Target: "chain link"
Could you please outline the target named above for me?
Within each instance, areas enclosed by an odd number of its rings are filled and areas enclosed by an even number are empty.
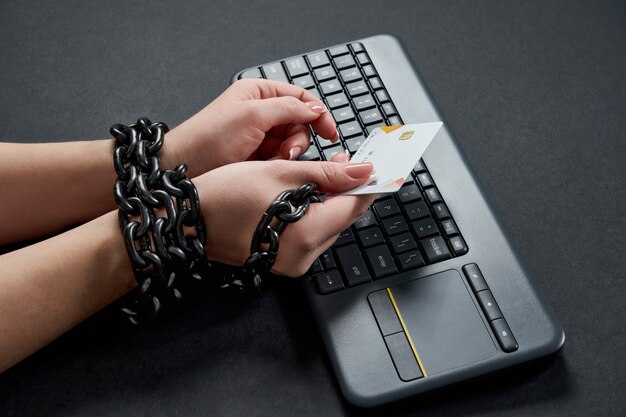
[[[263,215],[255,231],[251,244],[250,255],[245,262],[243,269],[244,273],[241,279],[234,282],[240,285],[244,291],[258,291],[261,286],[263,275],[269,273],[277,257],[279,248],[279,236],[287,225],[301,219],[306,213],[311,203],[320,202],[316,184],[308,183],[295,190],[288,190],[281,193]]]
[[[150,320],[166,305],[174,303],[182,298],[181,288],[189,277],[198,282],[213,271],[213,283],[222,288],[233,287],[245,293],[258,293],[262,283],[262,276],[270,272],[278,254],[279,246],[279,236],[287,225],[302,219],[312,202],[320,202],[316,184],[308,183],[295,190],[288,190],[280,194],[262,217],[255,231],[251,245],[251,252],[242,269],[210,263],[204,250],[207,235],[201,212],[198,191],[186,175],[187,166],[181,163],[173,170],[161,170],[159,153],[169,127],[162,123],[153,123],[146,118],[141,118],[134,124],[128,125],[114,124],[109,131],[115,139],[114,167],[118,177],[114,185],[114,197],[119,207],[119,222],[123,232],[125,245],[138,283],[138,289],[130,305],[122,309],[133,324],[140,324]]]
[[[207,275],[210,266],[203,248],[206,241],[206,229],[200,210],[200,202],[196,188],[186,176],[187,167],[182,163],[174,170],[161,170],[159,153],[169,127],[162,123],[153,123],[142,117],[137,123],[127,126],[115,123],[109,131],[115,139],[114,167],[118,177],[114,186],[114,196],[119,208],[119,220],[124,236],[125,245],[130,258],[139,287],[131,305],[122,309],[133,324],[139,324],[152,318],[167,304],[180,300],[182,296],[180,288],[185,278],[190,277],[200,280]],[[195,230],[195,234],[190,234],[189,229]]]

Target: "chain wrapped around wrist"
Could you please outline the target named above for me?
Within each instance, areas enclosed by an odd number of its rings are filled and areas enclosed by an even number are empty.
[[[114,196],[119,208],[119,219],[127,252],[130,258],[138,285],[135,296],[130,305],[122,309],[133,324],[140,324],[153,318],[163,307],[181,299],[182,295],[180,288],[185,285],[184,281],[190,277],[199,280],[206,276],[210,266],[204,251],[206,236],[205,225],[200,210],[200,202],[196,188],[186,175],[187,167],[182,163],[173,170],[161,170],[159,154],[169,127],[162,123],[153,123],[143,117],[134,124],[128,125],[114,124],[109,131],[115,139],[114,165],[117,176],[114,187]]]
[[[212,283],[221,288],[232,287],[249,294],[258,293],[262,283],[262,277],[270,272],[278,253],[280,235],[287,225],[302,219],[312,202],[320,202],[316,184],[307,183],[296,190],[288,190],[281,193],[264,214],[255,230],[251,245],[251,252],[242,269],[209,262],[204,249],[206,241],[206,231],[197,190],[186,175],[187,165],[181,164],[173,170],[161,170],[159,153],[169,128],[163,123],[154,123],[143,117],[133,125],[114,124],[109,131],[115,139],[114,165],[117,176],[114,187],[114,198],[119,207],[119,219],[127,252],[131,261],[138,287],[130,305],[121,309],[133,324],[142,324],[154,318],[164,306],[172,305],[183,297],[181,289],[191,277],[198,282],[208,276],[209,270],[213,271]]]
[[[243,268],[245,280],[242,284],[245,290],[251,289],[258,291],[262,283],[262,277],[270,272],[278,254],[279,246],[279,236],[288,224],[300,220],[306,213],[311,203],[321,202],[317,189],[317,185],[312,183],[306,183],[296,190],[287,190],[281,193],[262,216],[253,236],[250,250],[251,254],[245,262]]]

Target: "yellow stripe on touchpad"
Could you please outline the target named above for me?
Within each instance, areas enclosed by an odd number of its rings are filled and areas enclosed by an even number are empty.
[[[424,367],[419,355],[416,349],[410,334],[406,326],[403,318],[397,305],[392,292],[390,288],[386,288],[387,292],[391,301],[395,311],[400,321],[402,327],[407,338],[414,355],[417,361],[419,367],[424,377],[428,377]]]

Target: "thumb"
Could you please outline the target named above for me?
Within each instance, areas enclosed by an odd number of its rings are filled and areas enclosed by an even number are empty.
[[[307,124],[319,118],[321,114],[326,112],[327,110],[323,102],[316,100],[304,102],[295,97],[287,96],[255,100],[250,102],[250,106],[251,116],[254,120],[255,125],[260,127],[265,131],[269,131],[272,127],[290,124]]]
[[[295,182],[299,184],[308,182],[312,182],[317,184],[321,192],[337,193],[347,191],[367,183],[373,171],[373,165],[370,163],[358,163],[354,164],[334,162],[305,162],[301,161],[292,164],[295,169],[294,175],[292,177]]]

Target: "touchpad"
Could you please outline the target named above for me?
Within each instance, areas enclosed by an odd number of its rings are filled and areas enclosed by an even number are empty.
[[[413,344],[415,353],[420,360],[426,375],[432,375],[488,358],[496,354],[497,350],[460,274],[455,269],[444,272],[388,288],[387,291],[406,332],[409,340]]]

